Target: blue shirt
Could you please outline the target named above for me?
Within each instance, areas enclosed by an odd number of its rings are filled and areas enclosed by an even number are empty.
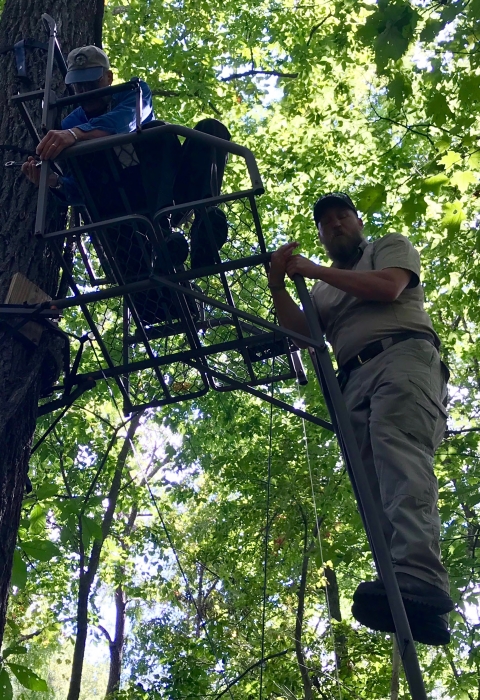
[[[86,132],[98,129],[106,132],[110,135],[134,132],[136,127],[136,93],[134,89],[112,94],[110,109],[103,114],[89,119],[82,106],[78,107],[62,120],[61,127],[64,130],[74,127]],[[73,177],[67,175],[61,177],[61,189],[57,191],[68,204],[75,205],[80,205],[84,204],[81,194]],[[155,119],[153,108],[151,90],[144,81],[140,81],[142,93],[141,123],[145,124]]]

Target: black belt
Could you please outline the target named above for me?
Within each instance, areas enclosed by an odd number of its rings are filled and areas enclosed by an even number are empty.
[[[354,370],[365,364],[388,348],[396,344],[411,339],[426,340],[438,349],[438,342],[432,334],[417,332],[404,332],[374,342],[368,345],[357,355],[352,358],[339,368],[338,373],[338,377],[341,387],[345,386],[347,380],[350,373]]]

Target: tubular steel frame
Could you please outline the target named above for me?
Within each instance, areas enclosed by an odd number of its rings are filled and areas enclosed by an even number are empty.
[[[59,318],[61,310],[76,306],[80,307],[108,366],[98,371],[79,374],[83,345],[88,336],[82,337],[79,351],[65,380],[62,397],[40,407],[40,414],[68,405],[101,379],[114,378],[124,399],[124,411],[130,412],[141,408],[132,403],[129,393],[129,377],[135,372],[152,369],[158,377],[166,398],[146,404],[157,406],[202,396],[211,388],[220,391],[239,389],[336,433],[371,548],[379,577],[384,583],[395,626],[402,661],[413,700],[426,700],[426,693],[406,613],[358,447],[313,304],[303,278],[297,276],[294,282],[308,322],[310,337],[291,331],[259,316],[237,308],[230,290],[227,273],[260,267],[267,272],[271,255],[266,249],[254,196],[263,193],[263,185],[253,153],[242,146],[181,126],[169,124],[142,131],[139,123],[141,98],[141,89],[137,78],[125,84],[95,91],[99,96],[130,89],[137,93],[137,129],[135,133],[107,137],[72,146],[64,154],[76,176],[83,178],[76,157],[153,139],[164,133],[174,133],[238,155],[245,160],[251,182],[251,189],[162,209],[151,218],[131,212],[126,215],[47,233],[45,227],[50,163],[42,162],[35,229],[36,235],[50,241],[74,296],[33,306],[0,304],[0,322],[11,334],[24,339],[19,330],[28,320],[46,323]],[[259,253],[224,262],[215,253],[215,264],[195,270],[175,271],[169,259],[159,222],[159,217],[237,201],[248,201],[258,239]],[[80,253],[92,285],[102,283],[88,267],[88,256],[81,244],[86,235],[133,221],[142,224],[169,262],[168,274],[152,274],[146,279],[126,283],[117,268],[116,286],[91,292],[82,292],[63,256],[59,243],[68,235],[77,237]],[[297,408],[261,390],[261,386],[271,381],[294,379],[305,383],[301,362],[289,343],[296,340],[309,346],[317,378],[323,393],[332,423]],[[55,21],[47,15],[42,15],[49,34],[45,89],[13,96],[33,140],[38,142],[39,137],[25,104],[29,101],[43,99],[42,129],[45,133],[54,126],[58,109],[69,104],[81,104],[85,95],[71,95],[58,100],[50,89],[55,57],[63,76],[67,70],[56,37]],[[88,307],[91,303],[123,297],[123,339],[122,364],[115,364]],[[169,290],[179,302],[182,312],[176,322],[165,326],[145,328],[135,308],[134,294],[156,289]],[[160,369],[177,360],[199,372],[203,379],[203,388],[186,396],[172,396]],[[210,355],[236,350],[244,359],[250,378],[242,381],[208,364]],[[287,372],[267,379],[256,378],[250,353],[257,351],[267,357],[285,356]],[[180,332],[186,334],[191,348],[172,354],[159,355],[150,348],[151,339],[171,337]],[[204,329],[222,325],[235,327],[236,339],[203,346],[198,335]],[[224,291],[225,302],[206,294],[190,283],[195,279],[218,275]],[[205,320],[192,317],[187,303],[189,299],[226,313],[227,317]],[[129,347],[134,342],[143,342],[146,352],[144,359],[130,362]],[[137,330],[131,336],[129,318],[134,318]],[[108,262],[115,269],[116,262],[106,251]],[[213,233],[207,222],[207,235],[213,243]]]

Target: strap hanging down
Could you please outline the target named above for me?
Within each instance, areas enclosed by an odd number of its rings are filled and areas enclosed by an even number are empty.
[[[43,50],[48,50],[48,44],[31,38],[27,38],[19,41],[12,45],[0,48],[0,55],[5,54],[11,51],[14,51],[18,77],[23,78],[27,78],[26,65],[26,54],[25,49],[28,48],[34,49],[35,48]]]

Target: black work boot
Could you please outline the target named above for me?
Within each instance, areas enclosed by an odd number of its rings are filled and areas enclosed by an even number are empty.
[[[165,244],[167,248],[171,263],[175,269],[183,265],[187,258],[189,253],[189,249],[188,242],[183,234],[179,232],[170,232],[165,238]],[[154,273],[160,274],[168,274],[168,264],[160,250],[155,259],[153,267]]]
[[[429,645],[438,646],[449,644],[451,637],[448,625],[448,615],[438,615],[419,610],[415,614],[407,613],[413,639],[418,642]],[[373,630],[390,633],[395,633],[395,627],[390,609],[386,598],[380,597],[368,607],[355,602],[352,607],[352,615],[357,621]]]
[[[215,244],[215,248],[212,247],[209,234],[207,228],[207,222],[197,214],[191,229],[191,269],[208,266],[215,264],[215,252],[219,250],[224,244],[228,237],[228,225],[225,213],[216,207],[211,207],[206,210],[206,215],[210,224]]]
[[[401,572],[397,572],[396,577],[407,612],[411,611],[422,610],[438,615],[447,613],[454,609],[454,604],[452,599],[445,591],[417,577]],[[357,588],[353,597],[354,602],[366,607],[375,603],[379,597],[386,598],[386,592],[383,583],[378,579],[374,581],[361,583]]]
[[[429,645],[444,645],[450,643],[450,633],[448,626],[447,613],[454,609],[454,604],[449,595],[441,589],[418,578],[398,571],[396,575],[402,597],[414,640]],[[395,628],[384,585],[379,579],[374,581],[361,583],[354,592],[352,614],[359,622],[374,630],[393,633]]]

